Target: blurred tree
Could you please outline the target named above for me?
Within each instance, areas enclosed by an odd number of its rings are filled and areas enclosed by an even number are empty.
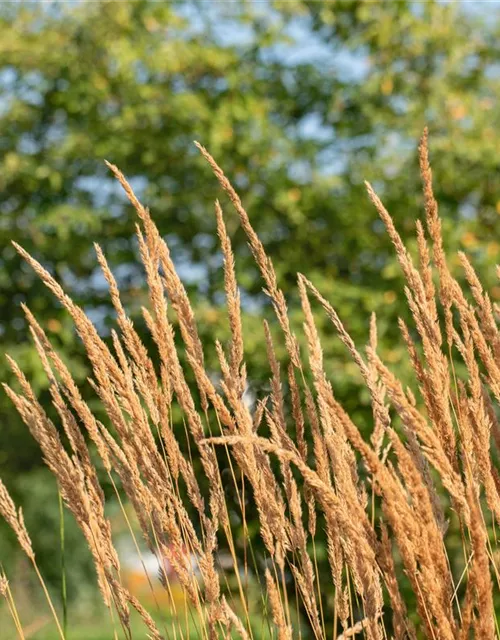
[[[227,337],[221,302],[221,260],[214,230],[213,201],[222,193],[191,142],[197,138],[211,151],[239,190],[253,222],[274,261],[280,282],[290,294],[293,315],[296,271],[305,272],[334,304],[358,343],[366,342],[369,312],[378,311],[384,357],[395,363],[403,356],[393,320],[403,310],[399,273],[384,230],[365,194],[363,179],[373,182],[404,235],[410,234],[421,204],[415,146],[425,124],[430,125],[433,167],[449,248],[467,247],[483,265],[494,265],[500,244],[494,239],[500,215],[499,129],[499,21],[459,3],[270,1],[266,3],[138,2],[1,3],[0,16],[0,330],[4,346],[29,371],[45,399],[44,377],[29,342],[19,303],[24,300],[42,320],[82,381],[87,371],[67,317],[8,244],[15,239],[42,261],[105,329],[111,317],[106,290],[97,270],[91,239],[101,243],[123,287],[128,308],[136,311],[143,301],[143,277],[135,262],[134,214],[103,163],[104,157],[121,167],[152,212],[194,297],[210,357],[214,337]],[[268,374],[262,342],[261,317],[269,309],[261,293],[261,282],[234,214],[223,197],[245,304],[250,374],[256,385],[263,385]],[[6,399],[0,397],[0,470],[5,477],[31,468],[39,459],[38,452]],[[369,400],[356,386],[357,374],[325,320],[327,362],[340,400],[362,420]],[[0,378],[10,379],[2,360]],[[493,295],[500,298],[500,286],[493,287]]]

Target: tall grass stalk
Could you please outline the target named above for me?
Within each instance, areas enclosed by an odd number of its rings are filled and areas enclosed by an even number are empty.
[[[61,569],[61,599],[63,610],[63,632],[65,637],[68,638],[68,623],[67,600],[67,589],[66,566],[65,543],[65,534],[64,511],[63,499],[60,492],[58,492],[59,515],[60,535],[60,547]]]
[[[156,620],[124,583],[93,455],[97,455],[116,488],[125,515],[124,499],[133,507],[144,540],[162,568],[170,567],[189,607],[176,612],[170,577],[165,569],[159,573],[172,602],[173,620],[165,635],[190,639],[192,629],[204,640],[237,636],[247,640],[255,637],[251,614],[260,600],[270,637],[287,640],[297,637],[340,640],[361,635],[368,640],[459,640],[500,638],[495,610],[499,581],[495,527],[500,518],[500,425],[498,406],[500,399],[500,307],[491,301],[467,255],[458,254],[467,286],[463,286],[449,267],[433,190],[426,131],[418,149],[424,197],[424,215],[416,224],[417,258],[408,250],[390,215],[370,184],[366,184],[368,196],[386,228],[406,282],[405,294],[413,325],[397,323],[414,379],[410,389],[386,365],[378,348],[375,315],[367,328],[368,345],[360,350],[336,310],[305,275],[296,274],[304,328],[299,332],[290,320],[286,299],[272,262],[231,182],[205,147],[196,144],[237,213],[276,316],[275,327],[264,321],[265,348],[270,369],[269,394],[250,406],[244,395],[248,384],[241,305],[234,256],[220,203],[215,203],[216,224],[224,262],[224,284],[230,339],[227,344],[203,345],[195,312],[164,239],[118,167],[108,164],[138,215],[137,240],[149,297],[141,312],[153,347],[150,351],[124,307],[117,282],[99,245],[94,245],[117,318],[110,341],[104,340],[83,310],[77,306],[45,267],[18,245],[13,245],[67,311],[86,350],[90,371],[89,386],[100,402],[106,419],[97,419],[37,318],[24,306],[30,333],[47,377],[57,421],[51,421],[17,362],[9,358],[16,384],[4,388],[39,445],[60,489],[63,629],[37,567],[22,515],[0,482],[0,510],[38,574],[62,639],[67,631],[64,546],[63,502],[80,526],[92,555],[102,599],[128,639],[132,638],[131,611],[136,610],[150,639],[164,639]],[[368,438],[337,399],[313,311],[316,307],[325,315],[357,368],[371,400],[372,430]],[[234,486],[235,500],[227,498],[223,468]],[[448,543],[455,535],[463,547],[458,555]],[[287,356],[280,362],[276,342],[283,343]],[[221,568],[221,550],[228,550],[229,563]],[[209,348],[219,363],[207,365]],[[244,533],[242,543],[235,537],[235,525]],[[217,457],[222,446],[228,462]],[[249,532],[257,524],[256,539]]]

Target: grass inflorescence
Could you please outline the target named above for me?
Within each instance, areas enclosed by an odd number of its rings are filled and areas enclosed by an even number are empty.
[[[463,640],[499,638],[493,598],[499,585],[498,555],[492,529],[500,520],[500,478],[494,459],[500,451],[500,334],[498,327],[499,308],[491,302],[466,254],[459,255],[470,291],[465,292],[448,267],[431,179],[426,131],[418,148],[426,212],[416,226],[418,258],[415,262],[379,197],[368,183],[366,189],[393,243],[406,283],[405,291],[414,326],[398,323],[415,379],[414,389],[406,388],[377,352],[377,322],[373,316],[366,348],[357,347],[335,309],[307,277],[298,273],[297,284],[303,315],[303,336],[295,333],[273,265],[232,185],[207,149],[197,146],[236,210],[272,304],[287,353],[286,366],[278,360],[273,331],[265,324],[265,346],[271,373],[269,396],[248,403],[242,314],[233,253],[220,202],[215,203],[217,230],[222,249],[230,344],[215,344],[219,365],[217,376],[207,367],[197,319],[166,242],[118,167],[108,164],[138,214],[137,236],[150,302],[141,310],[155,350],[148,349],[124,308],[117,283],[100,247],[96,245],[97,258],[108,284],[117,322],[110,343],[104,340],[83,310],[74,303],[51,274],[18,244],[16,248],[69,313],[86,350],[92,373],[89,382],[107,415],[106,425],[96,417],[37,318],[25,307],[31,335],[48,379],[57,425],[48,416],[18,364],[10,359],[19,390],[3,386],[41,449],[46,463],[56,478],[62,500],[82,530],[93,558],[102,598],[126,638],[134,637],[130,610],[136,610],[150,638],[186,638],[196,632],[200,638],[257,637],[252,619],[256,598],[266,620],[258,636],[286,640],[298,637],[335,638]],[[167,625],[137,599],[124,582],[94,456],[120,495],[133,507],[143,537],[158,560],[163,588],[171,594],[172,573],[160,569],[167,562],[189,605],[186,615],[176,611],[173,597]],[[367,438],[335,397],[335,383],[326,373],[320,336],[311,305],[322,308],[357,367],[371,398],[373,432]],[[0,482],[0,510],[43,583],[22,515]],[[0,587],[20,638],[25,637],[6,575],[0,573]],[[460,532],[463,558],[450,558],[447,540],[451,527]],[[257,514],[260,542],[258,550],[248,534],[247,511]],[[45,590],[61,638],[67,637],[66,628]],[[245,541],[235,540],[233,510],[236,505]],[[327,563],[317,561],[318,536],[325,541]],[[235,499],[230,509],[226,496],[229,477]],[[220,549],[225,549],[230,561],[221,569]],[[412,599],[406,598],[402,583],[409,583]],[[460,377],[453,362],[461,360]],[[173,319],[182,339],[176,339]]]

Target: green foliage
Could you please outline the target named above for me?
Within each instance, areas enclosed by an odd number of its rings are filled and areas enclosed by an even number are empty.
[[[100,241],[112,265],[121,265],[117,274],[129,309],[140,309],[143,277],[134,265],[133,215],[103,162],[105,158],[120,166],[151,210],[194,294],[209,363],[214,359],[213,338],[227,339],[228,333],[221,306],[221,259],[216,241],[213,200],[221,195],[215,180],[191,143],[197,138],[211,151],[239,190],[253,223],[274,261],[294,313],[295,272],[304,271],[333,304],[359,344],[366,342],[369,313],[375,310],[379,316],[381,351],[396,366],[401,356],[394,331],[396,315],[403,313],[402,283],[388,240],[365,194],[363,179],[373,182],[404,236],[410,229],[422,203],[416,180],[415,143],[426,123],[430,128],[436,193],[445,222],[446,246],[476,250],[477,265],[491,267],[497,259],[500,204],[498,75],[496,68],[500,54],[499,21],[455,3],[363,2],[320,3],[304,0],[258,3],[140,2],[1,3],[0,8],[0,264],[0,328],[4,349],[13,355],[37,386],[42,403],[48,399],[42,370],[28,343],[19,302],[26,301],[65,354],[78,381],[85,381],[86,365],[67,317],[8,244],[12,238],[46,262],[77,301],[93,311],[105,332],[110,309],[103,281],[98,274],[90,239]],[[261,319],[269,311],[260,281],[235,218],[225,201],[244,302],[250,379],[258,394],[264,392],[267,376]],[[40,463],[38,450],[5,397],[0,397],[0,465],[2,476],[24,491],[16,476]],[[357,373],[325,319],[318,319],[325,336],[326,360],[338,397],[357,420],[366,420],[368,397],[359,387]],[[57,532],[57,500],[53,502],[54,517],[28,505],[27,514],[41,528]],[[2,360],[0,378],[11,379]]]

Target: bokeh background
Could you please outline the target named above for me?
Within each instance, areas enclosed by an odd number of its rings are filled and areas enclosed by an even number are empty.
[[[20,304],[26,302],[46,327],[90,399],[87,366],[70,321],[9,244],[14,239],[43,262],[94,319],[103,335],[108,335],[113,320],[106,288],[97,268],[92,241],[100,242],[121,285],[127,308],[141,327],[140,307],[147,297],[134,238],[134,214],[103,161],[107,158],[124,171],[167,240],[197,312],[209,366],[215,366],[214,339],[228,340],[223,304],[222,261],[215,232],[214,199],[221,198],[234,247],[243,302],[251,397],[265,396],[269,374],[263,342],[262,319],[272,315],[237,218],[193,144],[196,139],[209,149],[238,189],[254,225],[274,261],[280,284],[287,294],[293,321],[300,332],[301,317],[297,310],[296,272],[304,272],[333,304],[360,347],[367,342],[370,312],[378,313],[381,354],[401,376],[407,375],[395,318],[406,314],[401,280],[392,249],[365,192],[363,180],[373,183],[412,249],[414,220],[422,211],[416,147],[425,124],[429,126],[433,169],[448,250],[467,249],[495,300],[500,300],[495,268],[500,248],[500,7],[497,2],[245,0],[96,1],[0,3],[0,349],[14,356],[32,381],[43,403],[49,404],[46,380],[28,336]],[[0,394],[0,475],[23,508],[43,572],[57,600],[61,576],[58,490],[43,465],[39,450],[4,394]],[[369,426],[369,399],[353,366],[328,323],[318,314],[325,345],[325,361],[338,397],[360,424]],[[73,619],[88,618],[96,597],[94,573],[82,538],[68,515],[65,519],[68,595]],[[0,523],[0,561],[16,579],[18,597],[28,608],[37,609],[28,571],[10,533]],[[33,637],[45,639],[44,615],[33,616]],[[4,357],[0,358],[0,380],[13,382]],[[104,637],[82,625],[81,638]]]

